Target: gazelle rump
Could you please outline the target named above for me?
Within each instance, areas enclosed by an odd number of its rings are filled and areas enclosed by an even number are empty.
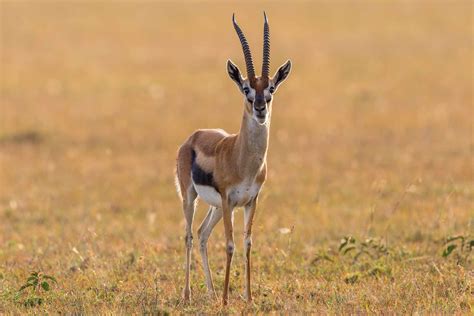
[[[193,240],[192,227],[195,210],[195,203],[198,197],[210,205],[209,211],[198,230],[199,246],[203,264],[208,292],[215,295],[211,273],[208,261],[207,241],[215,225],[223,218],[226,242],[226,267],[223,296],[223,305],[228,303],[229,279],[230,269],[234,251],[233,210],[237,207],[244,207],[244,242],[245,266],[245,295],[247,300],[251,301],[250,257],[252,242],[252,225],[257,205],[258,195],[266,179],[267,165],[266,161],[273,96],[279,86],[287,77],[291,69],[291,64],[289,60],[281,66],[272,78],[269,77],[270,53],[270,37],[268,21],[264,12],[264,38],[262,76],[256,77],[250,49],[245,36],[233,17],[233,24],[241,43],[246,63],[247,76],[245,80],[238,67],[231,61],[227,60],[227,71],[230,77],[237,85],[244,98],[244,110],[239,133],[231,135],[220,129],[203,129],[195,131],[178,150],[176,177],[178,190],[181,196],[186,225],[185,243],[186,247],[186,264],[185,285],[183,293],[185,301],[189,301],[191,297],[190,280],[190,269]]]

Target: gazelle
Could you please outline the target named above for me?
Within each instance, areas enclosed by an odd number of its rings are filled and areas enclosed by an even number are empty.
[[[209,294],[215,295],[211,272],[209,266],[207,250],[207,241],[215,225],[223,218],[225,231],[227,259],[223,295],[223,304],[226,305],[228,301],[230,267],[234,251],[233,210],[237,207],[244,207],[244,239],[246,287],[245,292],[247,301],[252,301],[250,275],[250,257],[252,242],[252,225],[257,205],[258,195],[266,178],[266,162],[273,95],[291,71],[291,61],[289,60],[281,66],[272,78],[269,77],[270,53],[270,38],[268,21],[264,11],[264,36],[262,73],[260,77],[256,77],[249,45],[242,31],[235,20],[235,14],[232,18],[234,27],[242,45],[247,71],[247,79],[243,78],[239,69],[232,61],[227,60],[227,71],[230,77],[237,85],[244,98],[244,113],[239,133],[231,135],[220,129],[203,129],[195,131],[179,149],[177,159],[177,188],[181,196],[186,225],[185,243],[186,247],[186,264],[185,285],[183,294],[185,302],[191,299],[190,278],[190,269],[193,238],[192,227],[195,210],[195,201],[199,197],[211,206],[198,231],[200,250]]]

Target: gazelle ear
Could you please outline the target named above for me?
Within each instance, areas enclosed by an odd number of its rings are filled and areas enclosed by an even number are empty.
[[[228,60],[227,63],[227,71],[231,79],[236,83],[240,90],[242,90],[242,85],[244,80],[238,67],[230,60]]]
[[[279,68],[272,79],[273,82],[276,90],[281,83],[287,78],[291,70],[292,64],[290,60],[288,60]]]

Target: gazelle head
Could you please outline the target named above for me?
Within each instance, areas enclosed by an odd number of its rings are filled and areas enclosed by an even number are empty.
[[[264,35],[262,73],[260,77],[256,77],[250,49],[247,41],[242,31],[236,22],[234,14],[233,17],[233,24],[241,43],[245,59],[247,74],[247,78],[244,79],[238,67],[230,60],[227,61],[227,70],[230,77],[237,85],[244,97],[245,103],[245,111],[256,121],[260,124],[265,124],[270,116],[272,99],[280,84],[286,79],[290,72],[291,68],[291,60],[287,61],[280,67],[271,79],[269,75],[270,57],[270,37],[268,21],[264,11]]]

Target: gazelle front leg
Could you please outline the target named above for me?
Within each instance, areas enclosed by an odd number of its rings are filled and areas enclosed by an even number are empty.
[[[227,197],[222,199],[223,203],[223,216],[225,233],[226,241],[226,258],[227,256],[226,265],[225,278],[224,282],[223,299],[223,305],[227,305],[228,301],[229,284],[231,263],[234,251],[234,243],[233,224],[232,217],[233,207]]]
[[[252,242],[252,226],[256,208],[257,204],[257,197],[255,197],[250,203],[245,206],[244,215],[244,252],[246,261],[245,266],[245,277],[246,275],[245,284],[245,295],[248,303],[252,301],[251,288],[251,275],[250,277],[251,261],[250,257]]]

